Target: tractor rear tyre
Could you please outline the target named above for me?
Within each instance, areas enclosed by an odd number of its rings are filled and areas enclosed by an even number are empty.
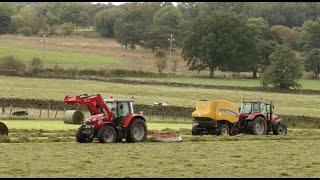
[[[251,130],[252,134],[257,135],[265,135],[267,132],[267,124],[266,120],[262,117],[259,117],[255,118],[252,122],[251,126]]]
[[[98,139],[100,143],[112,143],[116,142],[116,138],[117,136],[116,131],[114,127],[110,125],[105,125],[105,126],[99,129],[98,134]]]
[[[76,141],[80,143],[85,143],[92,142],[93,138],[91,136],[91,138],[87,135],[83,133],[82,134],[83,128],[83,126],[80,126],[77,131],[76,134]]]
[[[287,134],[287,127],[285,123],[281,122],[279,122],[276,127],[277,128],[273,130],[273,134],[276,135],[283,135]]]
[[[218,129],[218,134],[223,136],[227,136],[230,135],[230,130],[227,124],[221,124]]]
[[[193,126],[191,132],[192,130],[191,134],[192,132],[192,135],[203,135],[203,131],[199,128],[202,127],[198,124],[197,124]]]
[[[144,120],[140,118],[136,118],[130,123],[127,134],[126,141],[127,142],[139,142],[144,141],[146,140],[147,132],[147,128]]]
[[[0,122],[0,135],[7,136],[8,136],[8,132],[9,132],[8,128],[4,123]]]

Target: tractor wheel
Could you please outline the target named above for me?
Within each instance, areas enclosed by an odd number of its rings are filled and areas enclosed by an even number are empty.
[[[281,122],[279,122],[278,125],[277,125],[275,130],[273,130],[273,134],[276,135],[283,135],[287,134],[287,127],[285,123]]]
[[[99,129],[98,134],[98,139],[100,143],[112,143],[116,142],[116,131],[114,127],[110,125],[105,125],[105,126]]]
[[[195,124],[192,128],[192,133],[191,131],[192,135],[203,135],[203,131],[198,128],[201,127],[198,123],[196,126]]]
[[[76,134],[76,141],[80,143],[85,143],[92,142],[93,138],[88,137],[88,135],[82,133],[83,127],[84,126],[80,126],[77,131]]]
[[[145,140],[147,135],[147,128],[144,120],[138,118],[134,120],[133,119],[133,123],[132,121],[129,126],[127,135],[126,140],[128,142],[140,142]]]
[[[221,124],[218,129],[218,131],[219,135],[226,136],[228,136],[230,134],[230,130],[227,124]]]
[[[8,136],[8,128],[4,123],[0,122],[0,135],[7,136]]]
[[[251,128],[252,134],[257,135],[265,135],[267,132],[267,124],[265,119],[261,117],[258,117],[254,119],[251,125]]]

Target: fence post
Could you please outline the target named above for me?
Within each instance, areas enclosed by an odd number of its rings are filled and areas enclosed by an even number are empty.
[[[57,116],[58,110],[56,110],[55,117],[54,118],[58,117]]]
[[[13,107],[11,105],[10,110],[9,118],[10,117],[11,117]]]
[[[50,107],[50,106],[51,105],[49,101],[48,108],[48,114],[47,115],[49,116],[47,116],[49,120]]]
[[[39,120],[41,117],[42,108],[40,107]]]

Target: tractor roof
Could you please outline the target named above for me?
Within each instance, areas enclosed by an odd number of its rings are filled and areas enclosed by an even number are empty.
[[[271,104],[273,102],[269,100],[242,100],[243,103],[255,103],[253,102],[259,103],[263,102],[269,104]]]
[[[134,102],[134,100],[130,99],[104,99],[105,102]]]

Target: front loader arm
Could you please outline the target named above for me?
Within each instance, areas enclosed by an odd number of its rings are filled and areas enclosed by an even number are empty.
[[[64,101],[66,104],[71,105],[87,105],[87,106],[90,111],[92,115],[101,114],[106,114],[110,120],[111,118],[112,120],[112,113],[107,106],[104,101],[104,100],[100,94],[89,96],[86,94],[82,95],[74,96],[65,96]]]

